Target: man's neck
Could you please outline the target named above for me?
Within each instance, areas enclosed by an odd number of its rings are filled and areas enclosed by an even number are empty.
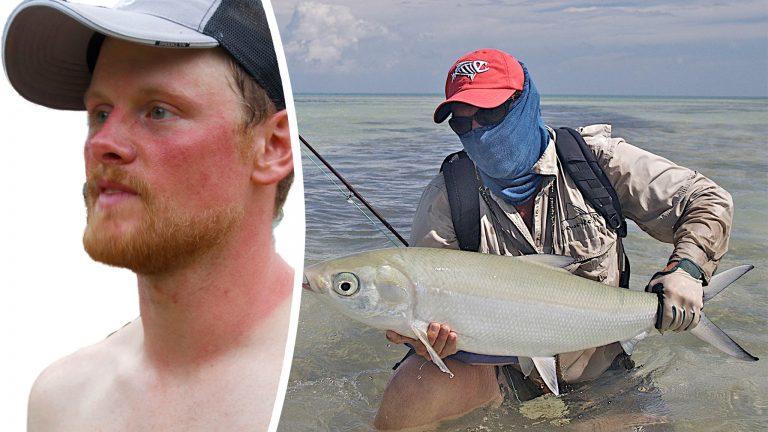
[[[266,331],[260,332],[260,328],[271,328],[268,321],[273,312],[289,300],[292,287],[293,271],[274,250],[271,233],[241,232],[235,238],[231,238],[183,268],[162,275],[138,276],[141,317],[144,334],[143,347],[149,362],[158,368],[178,371],[203,365],[217,357],[244,346],[268,341],[275,336]]]
[[[516,205],[515,208],[518,212],[523,220],[530,233],[533,235],[533,209],[535,198],[531,199],[524,203],[519,205]]]

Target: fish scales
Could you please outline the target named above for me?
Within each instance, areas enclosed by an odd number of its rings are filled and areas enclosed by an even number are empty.
[[[393,262],[394,266],[402,266],[403,272],[412,275],[416,295],[414,317],[427,321],[447,322],[460,336],[458,345],[460,349],[481,354],[508,355],[547,356],[606,344],[630,338],[653,327],[657,300],[654,295],[611,287],[572,275],[567,272],[512,258],[477,254],[447,254],[441,249],[402,250],[398,263]]]
[[[568,272],[517,258],[430,248],[402,248],[373,251],[334,260],[337,272],[358,272],[362,290],[367,284],[375,288],[379,299],[403,294],[401,301],[407,303],[389,307],[392,311],[378,311],[376,316],[362,320],[373,327],[403,331],[408,329],[409,322],[444,322],[458,333],[458,349],[480,354],[503,355],[545,356],[588,348],[631,338],[653,327],[657,304],[656,295],[612,287],[572,275]],[[400,273],[404,278],[396,283],[385,280],[390,277],[397,279]],[[349,314],[348,307],[340,307],[341,312]],[[372,299],[367,299],[365,308],[371,307]],[[382,277],[382,270],[386,269],[387,277]],[[385,315],[389,322],[381,320]]]

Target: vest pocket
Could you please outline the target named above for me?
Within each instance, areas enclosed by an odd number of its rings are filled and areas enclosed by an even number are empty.
[[[560,227],[563,243],[572,256],[586,258],[597,256],[605,252],[607,246],[611,244],[615,241],[615,235],[607,228],[601,215],[589,208],[590,211],[578,208],[569,202],[567,211],[564,219],[560,221]]]
[[[609,254],[616,242],[615,234],[606,227],[600,214],[594,213],[562,222],[561,229],[562,238],[564,242],[564,254],[569,255],[581,263],[574,274],[593,280],[604,283],[609,279],[611,273]]]

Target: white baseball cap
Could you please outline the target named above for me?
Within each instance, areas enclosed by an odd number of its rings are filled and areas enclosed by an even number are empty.
[[[10,16],[3,33],[3,65],[10,83],[23,97],[35,103],[52,108],[70,110],[84,110],[83,95],[89,84],[100,46],[104,36],[116,38],[140,44],[179,49],[223,47],[252,76],[267,93],[280,110],[285,106],[282,84],[268,22],[260,0],[122,0],[113,8],[72,3],[65,0],[26,0],[19,5]]]

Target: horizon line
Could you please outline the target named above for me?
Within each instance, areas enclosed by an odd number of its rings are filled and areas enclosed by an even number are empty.
[[[542,97],[606,97],[617,98],[621,97],[632,98],[679,98],[702,99],[750,99],[755,100],[764,99],[768,99],[768,95],[758,96],[744,96],[728,95],[724,96],[702,95],[657,95],[649,94],[645,95],[633,94],[587,94],[565,93],[553,93],[551,94],[542,94]],[[444,94],[437,93],[403,92],[301,92],[293,91],[294,95],[300,96],[305,95],[352,96],[432,96],[443,98]]]

